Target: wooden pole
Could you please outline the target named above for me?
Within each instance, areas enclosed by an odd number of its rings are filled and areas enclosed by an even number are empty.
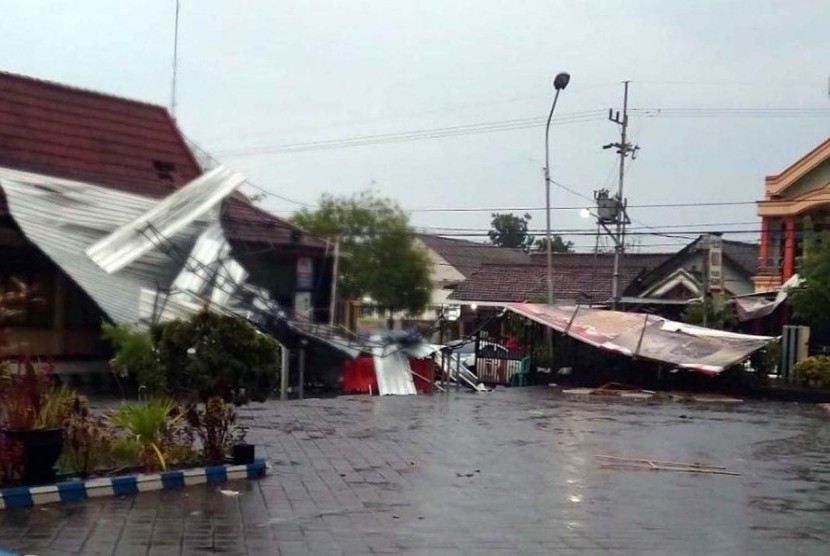
[[[306,353],[306,349],[307,341],[303,340],[300,347],[298,357],[298,373],[299,377],[298,384],[298,399],[304,399],[304,381],[305,373]]]
[[[290,352],[285,345],[280,344],[281,352],[281,365],[280,388],[280,400],[287,400],[288,394],[288,390],[290,366]]]
[[[329,325],[334,326],[336,322],[337,300],[337,286],[339,267],[339,238],[335,240],[334,254],[334,258],[332,272],[331,297],[330,302],[330,312]]]
[[[460,355],[456,361],[456,375],[455,379],[456,383],[456,392],[460,391],[460,386],[461,378],[460,374],[461,362]]]
[[[648,319],[649,315],[645,313],[645,320],[638,341],[635,351],[634,355],[635,359],[638,356],[644,336],[648,323]]]

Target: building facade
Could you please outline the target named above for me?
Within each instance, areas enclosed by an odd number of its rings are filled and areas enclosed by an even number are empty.
[[[759,257],[759,270],[754,279],[755,290],[759,292],[778,288],[798,272],[799,263],[804,251],[805,241],[811,235],[828,229],[828,218],[830,214],[830,137],[778,174],[765,177],[764,198],[757,202],[758,214],[761,218],[761,241]]]
[[[203,170],[172,118],[163,107],[0,71],[0,172],[23,172],[102,187],[120,194],[134,194],[136,199],[162,199],[203,174]],[[101,339],[101,322],[108,319],[102,308],[25,234],[9,207],[8,194],[0,188],[0,289],[8,292],[17,281],[30,287],[35,301],[7,319],[13,351],[59,359],[100,359],[107,351]],[[331,275],[330,250],[325,241],[311,236],[290,223],[256,207],[241,193],[234,193],[222,202],[219,219],[235,256],[245,268],[254,284],[263,288],[288,311],[304,313],[313,320],[328,321]],[[66,206],[67,198],[57,196],[46,212],[67,213],[78,208]],[[78,216],[89,223],[96,215],[84,212]]]

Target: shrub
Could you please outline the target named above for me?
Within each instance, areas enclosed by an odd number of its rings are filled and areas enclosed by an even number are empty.
[[[96,415],[90,412],[87,401],[83,396],[75,395],[72,401],[72,410],[65,422],[63,464],[81,477],[88,477],[91,471],[112,462],[112,447],[115,439],[114,432],[103,415]]]
[[[112,325],[105,322],[102,326],[103,337],[111,343],[116,354],[110,361],[110,365],[117,374],[123,377],[131,377],[139,387],[143,389],[152,396],[159,396],[167,393],[167,384],[163,368],[158,360],[150,332],[137,330],[133,327],[125,325]]]
[[[0,378],[0,397],[0,422],[9,429],[20,430],[48,429],[61,427],[70,411],[74,392],[66,386],[56,384],[49,368],[44,370],[42,366],[25,357],[19,364],[16,372],[5,371]]]
[[[23,446],[18,442],[14,442],[4,434],[0,433],[0,487],[10,486],[15,484],[19,481],[22,471],[24,460],[24,455]]]
[[[793,369],[796,376],[801,383],[805,385],[826,389],[830,389],[830,357],[821,355],[806,358],[798,362]]]
[[[236,317],[204,311],[187,321],[177,320],[162,324],[154,328],[153,335],[159,359],[164,369],[168,388],[172,391],[186,391],[194,393],[204,402],[214,397],[221,397],[225,402],[245,403],[248,397],[258,401],[264,401],[276,384],[279,368],[279,346],[273,338],[258,331],[248,323]]]
[[[147,470],[153,470],[159,468],[167,470],[167,460],[164,450],[165,444],[169,439],[182,415],[177,411],[177,405],[173,400],[165,398],[157,398],[144,402],[124,402],[110,414],[109,421],[128,432],[133,439],[141,446],[140,460]]]
[[[235,443],[243,442],[245,434],[244,429],[236,425],[237,415],[233,406],[226,404],[220,397],[213,397],[208,400],[203,411],[193,404],[185,413],[186,421],[201,441],[205,460],[212,463],[223,461],[225,457]]]

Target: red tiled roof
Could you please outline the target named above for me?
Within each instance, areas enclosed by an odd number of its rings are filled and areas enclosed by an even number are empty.
[[[0,71],[0,166],[90,182],[121,190],[154,197],[162,197],[201,174],[201,169],[172,118],[163,107]],[[289,240],[294,227],[279,218],[252,206],[244,196],[237,195],[228,200],[223,217],[230,238],[243,241],[283,244]],[[305,236],[301,245],[321,247],[324,242]],[[7,213],[5,197],[0,191],[0,214]],[[172,170],[167,177],[157,164],[172,165]]]
[[[485,302],[518,302],[544,300],[547,290],[547,267],[534,258],[535,264],[485,264],[455,289],[449,298],[457,300]],[[570,301],[587,296],[595,303],[606,302],[611,296],[611,284],[613,273],[613,254],[573,253],[555,253],[553,257],[552,271],[555,300]],[[627,254],[622,258],[620,268],[621,291],[641,273],[672,255],[666,254]]]
[[[469,276],[483,264],[488,263],[517,263],[526,264],[530,262],[530,256],[519,249],[503,248],[491,244],[479,243],[461,239],[449,238],[428,234],[418,234],[418,238],[430,249],[437,253],[465,277]]]

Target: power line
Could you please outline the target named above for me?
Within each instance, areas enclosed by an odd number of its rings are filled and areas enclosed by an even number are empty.
[[[626,228],[629,230],[642,230],[646,229],[654,231],[660,231],[675,228],[687,228],[690,226],[709,227],[732,226],[745,226],[758,224],[758,221],[745,221],[741,222],[725,222],[703,223],[674,224],[659,226],[644,225]],[[462,232],[466,231],[479,232],[487,232],[491,229],[479,227],[471,228],[440,226],[427,226],[417,228],[426,230],[439,231]],[[559,233],[582,232],[589,232],[596,233],[596,229],[580,228],[573,228],[571,229],[561,229],[556,231]],[[544,228],[531,228],[526,231],[530,234],[536,234],[545,232]]]
[[[314,150],[324,150],[393,143],[442,138],[448,137],[524,129],[541,126],[546,120],[537,118],[523,118],[510,120],[485,122],[440,128],[433,128],[391,133],[361,136],[348,138],[321,140],[279,145],[230,149],[217,151],[218,154],[235,157],[302,152]],[[555,125],[586,122],[600,119],[601,110],[592,110],[564,115],[554,120]]]
[[[334,139],[319,140],[277,145],[218,150],[218,154],[234,157],[255,156],[335,149],[444,138],[457,136],[525,129],[543,126],[547,121],[543,118],[526,118],[485,122],[438,128],[429,128],[396,132]],[[665,108],[631,108],[631,112],[639,112],[648,117],[689,118],[731,117],[796,118],[830,116],[830,109],[814,107],[806,108],[779,107],[737,108]],[[592,122],[602,119],[603,110],[590,110],[562,115],[553,119],[552,125]]]
[[[246,177],[244,184],[259,191],[264,195],[269,196],[300,206],[307,208],[316,208],[312,204],[297,200],[274,193],[256,184]],[[217,158],[191,138],[186,136],[184,136],[190,147],[212,163],[218,165],[223,164]]]
[[[544,211],[546,207],[530,206],[518,207],[472,207],[420,208],[404,208],[405,212],[420,213],[447,212],[525,212]],[[696,202],[674,203],[656,203],[632,205],[628,205],[628,208],[639,208],[643,209],[658,208],[671,208],[725,206],[755,205],[757,201],[726,201],[722,202]],[[553,206],[550,210],[581,210],[589,207],[580,205],[578,206]],[[595,201],[589,197],[569,189],[565,189],[570,192],[579,196],[592,203]],[[564,188],[560,183],[552,182],[557,185]]]
[[[537,212],[546,210],[544,206],[521,206],[517,207],[431,207],[411,208],[401,207],[407,213],[439,213],[443,212],[452,213],[483,212]],[[655,208],[674,208],[720,206],[756,205],[756,201],[724,201],[720,202],[690,202],[668,203],[652,203],[628,205],[628,208],[650,209]],[[264,195],[271,197],[299,206],[312,209],[316,208],[315,204],[294,199],[271,191],[253,182],[247,178],[245,184],[255,189]],[[215,164],[222,164],[217,158],[190,137],[185,137],[190,146],[200,154]],[[590,197],[556,180],[551,180],[554,185],[593,204],[594,200]],[[551,210],[557,211],[572,210],[581,210],[588,207],[579,205],[569,206],[552,206]],[[282,210],[277,212],[290,213],[292,210]]]
[[[636,231],[626,235],[674,237],[680,237],[686,235],[699,235],[712,233],[712,230],[701,230],[690,229],[686,230],[681,230],[664,232],[656,231]],[[489,232],[479,231],[473,232],[453,232],[436,234],[447,237],[489,237]],[[551,233],[555,233],[559,235],[576,236],[592,236],[596,234],[596,230],[567,231],[557,230],[551,230]],[[761,232],[760,227],[755,229],[733,230],[722,230],[718,232],[724,234],[757,234]]]

